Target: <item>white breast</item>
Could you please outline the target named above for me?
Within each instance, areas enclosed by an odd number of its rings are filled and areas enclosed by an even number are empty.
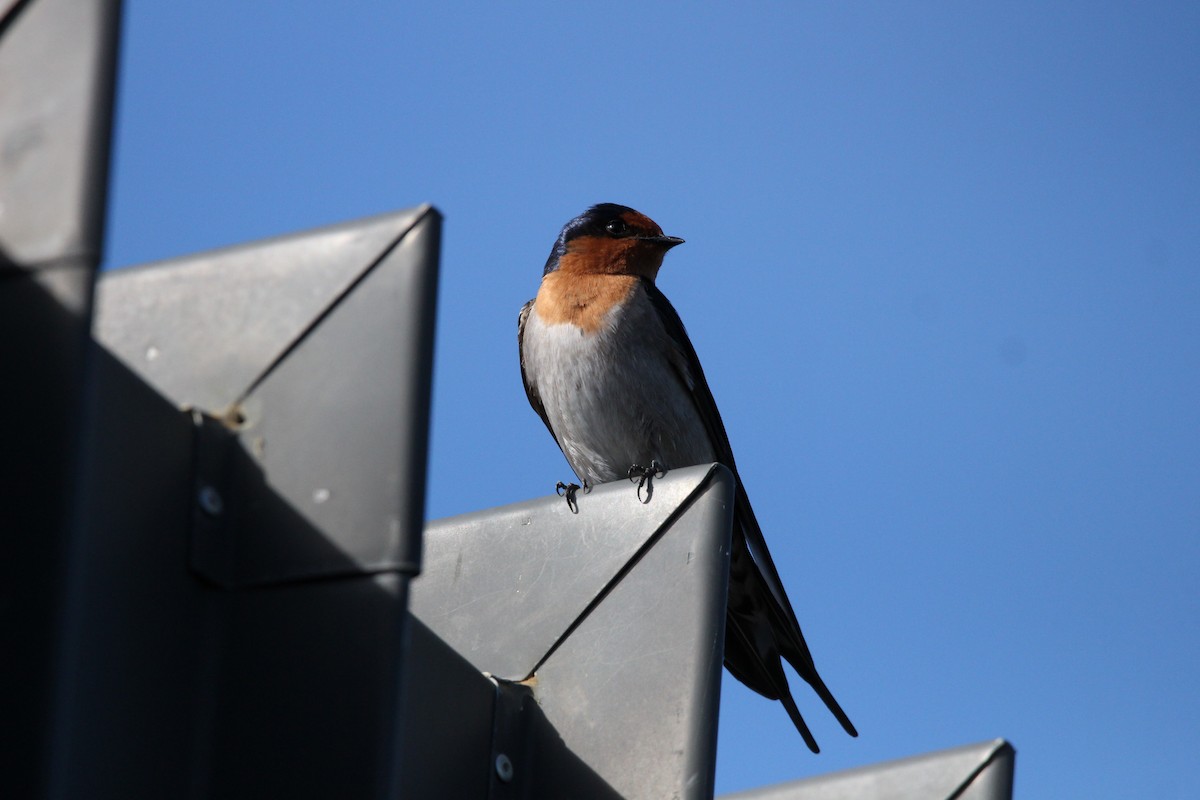
[[[632,464],[648,466],[653,459],[670,469],[710,462],[716,458],[685,381],[670,359],[674,346],[645,295],[638,289],[639,296],[609,312],[598,332],[587,334],[571,323],[546,324],[539,318],[535,304],[526,322],[523,343],[526,376],[543,403],[549,422],[570,464],[580,478],[590,484],[625,478]]]

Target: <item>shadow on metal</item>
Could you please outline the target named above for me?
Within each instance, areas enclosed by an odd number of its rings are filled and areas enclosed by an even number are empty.
[[[413,424],[428,419],[435,284],[440,218],[429,206],[343,225],[105,274],[97,288],[96,335],[109,351],[176,405],[202,411],[209,421],[198,426],[197,491],[231,513],[197,515],[197,528],[219,523],[224,535],[193,537],[193,567],[210,579],[227,586],[247,586],[340,574],[343,565],[297,547],[286,525],[263,524],[265,484],[243,466],[257,464],[270,479],[270,489],[351,557],[358,571],[398,570],[415,574],[420,559],[420,512],[424,498],[426,430]],[[250,460],[227,461],[237,450]]]
[[[620,794],[572,750],[547,719],[529,686],[484,676],[416,618],[410,621],[411,642],[406,687],[409,695],[405,710],[405,736],[403,742],[403,783],[400,798],[525,798],[552,797],[621,798]]]
[[[523,688],[533,733],[514,730],[512,744],[493,738],[488,764],[504,755],[512,767],[514,790],[477,796],[590,796],[601,783],[621,797],[711,798],[728,578],[733,478],[724,467],[713,465],[674,471],[656,483],[653,501],[641,504],[631,483],[614,482],[579,497],[577,515],[557,496],[436,522],[426,528],[424,573],[413,585],[412,614],[476,672],[491,675],[502,691]],[[431,720],[453,687],[412,682],[410,710]],[[417,796],[469,796],[435,793]]]
[[[48,711],[54,686],[57,621],[63,584],[62,563],[69,546],[79,472],[78,453],[87,383],[86,359],[93,277],[101,253],[118,29],[117,3],[100,0],[20,0],[0,4],[0,365],[6,380],[0,403],[4,429],[0,451],[0,643],[0,681],[4,722],[0,729],[0,796],[32,797],[44,788],[45,754],[51,733]]]
[[[17,625],[42,625],[54,655],[52,697],[29,702],[28,715],[49,720],[38,773],[0,778],[12,796],[85,797],[396,797],[400,781],[399,748],[408,579],[419,570],[440,216],[425,207],[310,234],[108,274],[98,290],[97,345],[92,346],[80,458],[66,451],[54,455],[79,466],[77,484],[67,491],[77,514],[54,554],[26,567],[55,592],[52,615]],[[226,396],[211,392],[200,407],[191,386],[138,374],[143,363],[204,360]],[[255,350],[259,306],[238,284],[250,280],[278,302],[297,297],[287,334]],[[323,250],[327,272],[350,277],[341,283],[312,281],[314,266],[292,273],[285,263],[295,243],[371,239],[379,251],[331,246]],[[72,319],[47,291],[4,294],[49,319],[53,330],[70,330]],[[215,295],[236,325],[222,329],[188,312],[189,296],[198,314]],[[228,380],[219,366],[224,352],[239,380]],[[157,341],[172,343],[149,359]],[[278,333],[281,313],[266,326]],[[59,392],[46,386],[51,408]],[[243,346],[260,362],[252,368]]]
[[[1012,800],[1015,751],[1003,738],[991,741],[954,748],[798,781],[720,796],[722,800]]]

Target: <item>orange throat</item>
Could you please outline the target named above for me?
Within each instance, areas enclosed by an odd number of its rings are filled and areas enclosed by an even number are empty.
[[[606,317],[613,308],[625,302],[638,284],[639,278],[633,275],[609,274],[582,274],[557,270],[544,277],[535,302],[535,310],[542,321],[550,325],[568,323],[580,328],[583,333],[592,334],[600,330]]]

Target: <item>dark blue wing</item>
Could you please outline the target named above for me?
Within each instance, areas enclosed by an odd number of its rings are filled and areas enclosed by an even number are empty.
[[[705,426],[718,461],[731,470],[736,480],[733,541],[727,618],[725,664],[732,674],[747,686],[770,699],[780,699],[811,750],[818,753],[818,747],[793,700],[779,658],[786,658],[800,676],[812,687],[848,733],[857,737],[856,729],[819,676],[741,480],[721,417],[694,349],[676,309],[651,281],[643,278],[643,287],[682,358],[681,380],[691,388],[692,398]]]

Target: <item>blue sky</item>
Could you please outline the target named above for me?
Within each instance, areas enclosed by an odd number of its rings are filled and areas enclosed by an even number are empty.
[[[516,311],[534,292],[558,227],[593,202],[635,206],[688,243],[670,253],[658,281],[687,324],[724,417],[748,489],[823,675],[862,733],[850,740],[802,686],[796,695],[824,751],[810,756],[780,708],[724,680],[717,785],[720,793],[1002,736],[1016,745],[1019,798],[1193,796],[1200,734],[1200,326],[1200,6],[1193,3],[546,4],[129,2],[126,11],[106,264],[124,266],[432,202],[445,214],[428,509],[432,519],[543,495],[570,471],[522,394],[515,349]]]

